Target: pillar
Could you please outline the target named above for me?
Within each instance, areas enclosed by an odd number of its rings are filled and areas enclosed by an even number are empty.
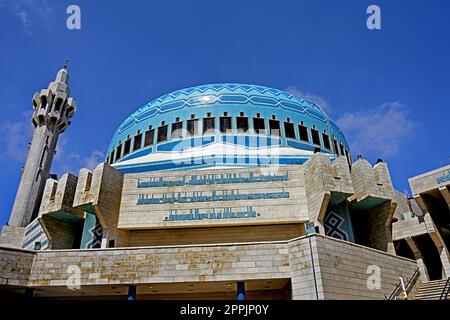
[[[423,260],[422,254],[420,252],[416,244],[412,238],[408,237],[404,239],[406,240],[406,241],[413,253],[420,272],[420,275],[422,282],[426,282],[429,280],[429,276],[427,270],[427,269]]]

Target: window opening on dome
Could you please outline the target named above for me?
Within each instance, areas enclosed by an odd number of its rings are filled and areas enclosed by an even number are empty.
[[[341,155],[345,155],[344,146],[343,147],[342,143],[340,143],[340,147]]]
[[[117,150],[115,162],[116,162],[121,158],[122,148],[122,144],[119,144],[117,148]]]
[[[308,130],[306,126],[303,125],[303,121],[302,124],[298,126],[299,130],[300,140],[304,141],[309,142]]]
[[[253,118],[253,124],[254,130],[256,134],[265,134],[266,132],[265,127],[265,123],[263,118]]]
[[[145,132],[144,143],[144,147],[146,147],[150,145],[153,145],[154,141],[154,129],[151,129]]]
[[[320,140],[319,132],[314,128],[312,128],[311,131],[312,140],[313,144],[319,145],[319,146],[321,145]]]
[[[133,151],[139,150],[141,148],[142,144],[142,134],[141,133],[137,134],[134,138],[133,149]]]
[[[296,139],[295,128],[294,129],[294,124],[289,122],[284,122],[284,124],[285,134],[286,138]]]
[[[203,134],[214,134],[215,132],[215,119],[214,117],[210,117],[208,118],[204,118],[203,121]]]
[[[157,143],[167,141],[168,137],[167,138],[168,131],[168,127],[167,125],[163,125],[158,128],[157,139]]]
[[[249,127],[248,118],[246,117],[238,117],[236,118],[237,126],[237,132],[240,133],[246,133],[249,131]]]
[[[115,151],[114,149],[113,149],[110,155],[109,164],[110,164],[114,163]]]
[[[323,144],[324,144],[324,148],[331,150],[330,142],[329,137],[326,133],[325,130],[322,134]]]
[[[273,119],[269,120],[270,135],[273,136],[281,136],[280,124],[278,120],[274,120]]]
[[[171,139],[175,139],[182,138],[182,122],[180,121],[172,124],[171,133]],[[179,119],[178,117],[177,119]]]
[[[220,117],[220,132],[223,133],[231,133],[232,129],[232,118],[230,117]]]
[[[338,146],[336,139],[333,139],[333,141],[334,151],[336,155],[339,155],[339,151]]]
[[[127,139],[125,142],[124,147],[124,153],[123,151],[124,156],[130,153],[131,141],[131,139]]]
[[[198,135],[198,119],[192,119],[187,121],[187,135],[190,136],[194,136]],[[191,117],[193,116],[195,115],[191,115]]]

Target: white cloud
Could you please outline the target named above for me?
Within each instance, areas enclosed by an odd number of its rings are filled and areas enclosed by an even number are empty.
[[[104,153],[98,150],[93,150],[90,154],[84,155],[78,153],[72,152],[67,152],[66,150],[69,143],[68,139],[63,136],[60,136],[57,147],[57,151],[54,160],[52,168],[52,172],[60,176],[65,173],[69,172],[77,176],[79,171],[82,168],[86,168],[92,171],[99,163],[103,162],[105,157]]]
[[[415,127],[415,123],[410,117],[407,107],[399,102],[388,102],[376,108],[365,110],[361,110],[351,113],[346,113],[340,117],[336,121],[348,139],[353,154],[361,154],[366,157],[389,157],[395,155],[398,151],[401,145],[412,133]]]
[[[24,31],[30,36],[34,35],[33,31],[36,26],[44,26],[48,31],[50,28],[51,16],[53,12],[53,8],[52,8],[47,0],[7,0],[1,4],[8,8],[21,22],[24,28]]]
[[[31,111],[29,112],[25,112],[21,115],[21,119],[17,121],[13,121],[7,120],[1,123],[0,124],[0,143],[3,147],[4,152],[0,153],[0,160],[15,161],[24,163],[29,149],[27,144],[31,142],[34,128],[30,121],[31,115]]]
[[[34,130],[34,128],[30,121],[32,112],[23,112],[21,119],[17,121],[12,121],[8,120],[0,123],[0,144],[3,148],[4,152],[0,152],[0,161],[10,166],[12,162],[19,163],[24,166],[29,149],[28,144],[31,143]],[[98,150],[94,150],[90,153],[86,155],[66,151],[69,145],[69,141],[62,134],[58,140],[56,156],[54,156],[51,173],[56,173],[60,176],[68,171],[76,176],[81,168],[85,168],[92,170],[100,163],[104,161],[105,156],[104,153]]]
[[[326,100],[322,97],[321,96],[306,92],[304,92],[299,89],[295,86],[290,86],[286,88],[283,90],[293,95],[312,102],[316,104],[322,108],[327,114],[331,114],[331,109]]]

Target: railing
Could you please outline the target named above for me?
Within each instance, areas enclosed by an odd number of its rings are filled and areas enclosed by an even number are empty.
[[[408,292],[410,286],[413,279],[415,279],[419,272],[419,268],[416,268],[414,272],[410,278],[407,278],[407,283],[405,286],[405,291]],[[402,285],[402,281],[399,281],[399,282],[395,284],[395,287],[387,299],[388,300],[392,300],[396,298],[397,292],[401,286]],[[447,293],[448,295],[448,292]]]
[[[450,276],[447,280],[442,292],[441,293],[439,301],[440,300],[447,300],[448,295],[450,290]]]

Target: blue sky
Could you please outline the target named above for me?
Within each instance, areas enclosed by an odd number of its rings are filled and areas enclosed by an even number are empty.
[[[60,174],[69,170],[76,175],[80,167],[93,167],[101,161],[116,128],[128,115],[147,102],[163,94],[183,87],[216,82],[235,82],[259,84],[288,90],[320,103],[340,125],[349,141],[354,156],[359,153],[373,163],[380,157],[388,163],[394,184],[398,190],[408,189],[407,178],[449,163],[450,151],[448,128],[450,92],[450,2],[445,0],[424,1],[363,1],[351,0],[234,1],[172,1],[90,1],[0,0],[0,107],[2,111],[0,122],[0,226],[8,220],[33,128],[30,122],[32,94],[46,87],[66,58],[70,59],[71,91],[77,102],[78,110],[68,130],[62,135],[52,172]],[[75,3],[81,7],[81,30],[67,30],[66,25],[66,7]],[[382,30],[366,29],[366,9],[372,3],[381,7]]]

